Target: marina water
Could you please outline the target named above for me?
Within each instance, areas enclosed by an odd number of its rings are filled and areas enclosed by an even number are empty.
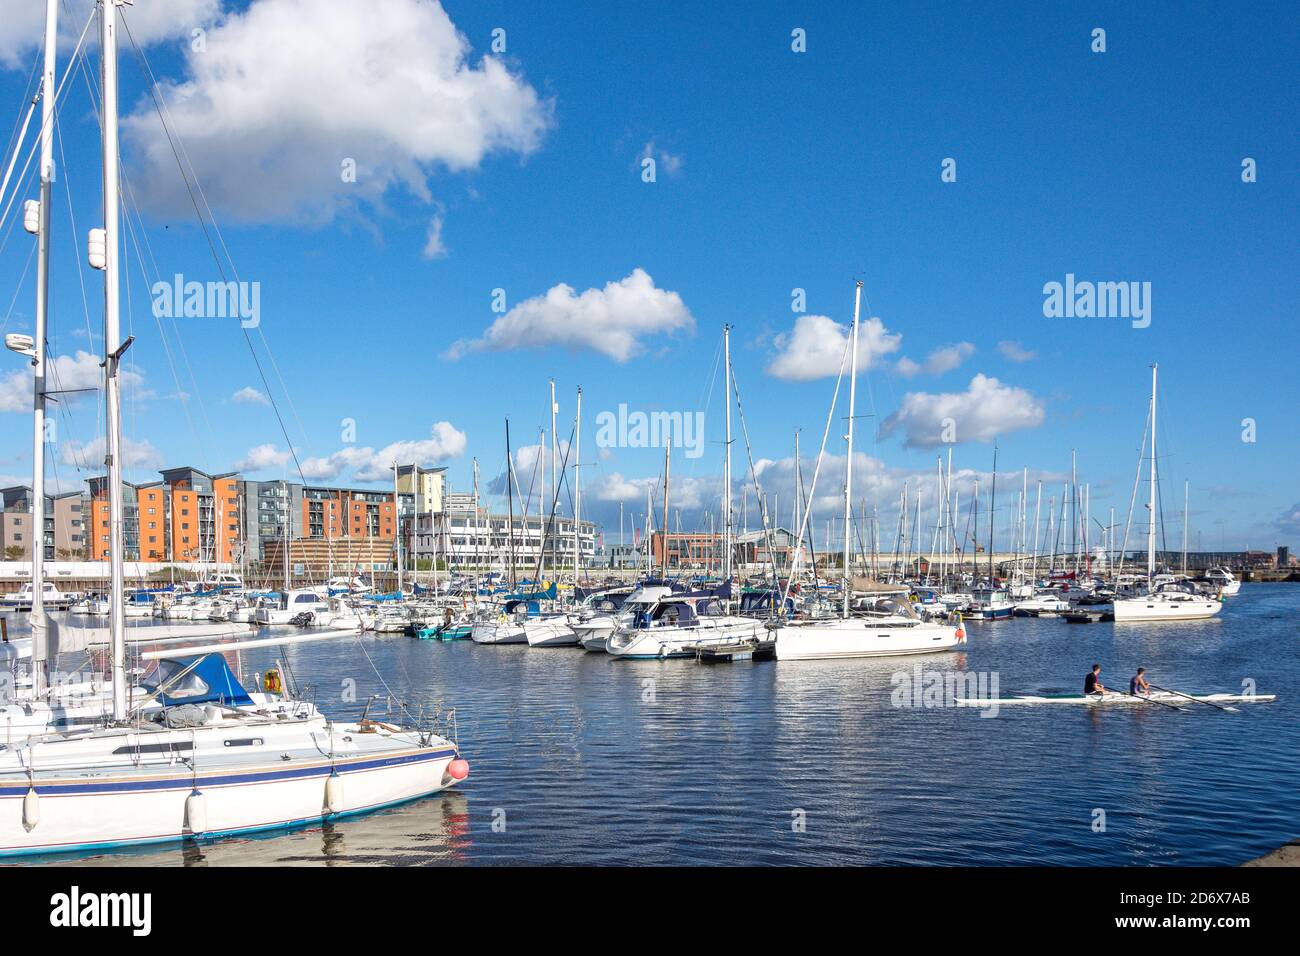
[[[92,865],[600,864],[1229,865],[1248,861],[1300,835],[1300,763],[1295,708],[1300,698],[1300,589],[1293,584],[1247,584],[1215,620],[1180,624],[1072,625],[1049,618],[970,624],[968,649],[958,654],[831,662],[755,662],[703,665],[687,660],[625,662],[576,650],[431,642],[392,635],[242,652],[244,673],[266,670],[279,656],[327,713],[358,715],[372,693],[371,716],[385,717],[387,696],[419,706],[454,705],[471,776],[458,790],[364,818],[264,837],[57,860]],[[898,708],[893,702],[896,672],[997,672],[1002,694],[1077,691],[1094,661],[1108,687],[1123,689],[1136,666],[1146,666],[1154,683],[1190,692],[1240,692],[1243,677],[1280,699],[1226,714],[1189,701],[1183,713],[1154,705],[1005,707],[992,719],[971,708]]]

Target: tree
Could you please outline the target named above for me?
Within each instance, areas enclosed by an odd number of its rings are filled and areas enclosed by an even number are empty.
[[[11,545],[4,548],[4,555],[7,560],[15,561],[23,559],[26,555],[26,551],[24,547],[19,545]]]

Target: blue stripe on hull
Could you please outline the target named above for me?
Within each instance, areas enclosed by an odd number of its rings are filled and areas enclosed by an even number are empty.
[[[94,793],[135,792],[183,788],[187,789],[268,782],[328,775],[337,769],[341,775],[455,756],[457,752],[453,749],[413,754],[398,758],[386,758],[342,765],[323,765],[255,773],[212,775],[206,776],[178,775],[159,780],[123,781],[99,783],[43,784],[38,781],[34,786],[38,795],[78,795]],[[0,786],[0,797],[24,797],[31,785],[25,781],[20,785]]]

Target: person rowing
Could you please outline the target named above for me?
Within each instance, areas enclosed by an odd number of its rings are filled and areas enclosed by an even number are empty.
[[[1083,693],[1087,696],[1103,696],[1108,692],[1100,680],[1101,664],[1094,664],[1090,672],[1085,676]]]
[[[1129,692],[1130,696],[1150,695],[1151,691],[1151,686],[1148,682],[1145,676],[1146,670],[1144,667],[1139,667],[1136,672],[1135,676],[1130,679]]]

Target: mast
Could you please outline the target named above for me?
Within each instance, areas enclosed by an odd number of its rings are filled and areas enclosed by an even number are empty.
[[[556,425],[556,418],[558,411],[558,405],[555,400],[555,381],[550,379],[551,437],[551,454],[552,488],[553,502],[550,508],[550,515],[556,514],[559,506],[560,494],[559,476],[557,472],[558,462],[558,437]],[[558,557],[554,544],[550,542],[549,535],[544,534],[544,547],[549,543],[552,550],[552,570],[558,572]],[[545,522],[545,527],[549,529],[550,525],[550,517]]]
[[[726,432],[725,436],[724,483],[723,573],[724,580],[730,580],[732,576],[732,548],[731,543],[732,521],[731,426],[731,372],[729,346],[730,325],[724,325],[724,358],[726,393],[726,410],[725,414]]]
[[[996,495],[997,456],[998,448],[995,440],[993,463],[993,470],[991,478],[989,518],[989,588],[993,588],[995,583],[994,566],[994,539]]]
[[[661,562],[663,579],[667,580],[668,544],[669,513],[670,468],[671,448],[671,436],[665,448],[665,471],[663,517],[663,529],[662,533],[664,537]]]
[[[580,385],[577,390],[575,429],[574,466],[574,525],[573,537],[575,602],[576,600],[576,589],[579,577],[580,557],[580,534],[579,529],[581,498],[580,471],[581,421],[581,407],[582,389]]]
[[[1151,449],[1149,506],[1150,516],[1148,536],[1148,592],[1155,574],[1156,520],[1156,499],[1157,477],[1156,444],[1157,386],[1157,375],[1158,365],[1152,364],[1151,424]]]
[[[505,422],[507,460],[505,477],[507,486],[508,508],[507,541],[508,547],[511,588],[514,591],[516,579],[513,527],[513,495],[512,472],[512,459],[509,432],[508,417]],[[489,521],[489,537],[491,532],[491,525]]]
[[[110,519],[110,633],[114,720],[123,721],[127,718],[128,693],[125,656],[123,562],[125,525],[123,510],[120,387],[120,359],[132,341],[120,342],[119,259],[119,183],[117,36],[118,10],[121,0],[104,0],[101,21],[103,124],[103,244],[101,268],[104,272],[104,327],[106,427],[106,461]]]
[[[1185,479],[1185,488],[1183,518],[1182,567],[1182,573],[1186,576],[1187,570],[1188,517],[1189,493],[1189,482]]]
[[[842,578],[843,598],[842,617],[848,619],[851,600],[851,578],[850,561],[851,533],[850,529],[853,456],[853,444],[856,386],[858,335],[861,296],[863,284],[862,279],[855,282],[855,302],[850,346],[851,352],[851,371],[849,391],[849,412],[848,429],[846,437],[847,444],[846,473],[844,497],[843,573]]]
[[[403,590],[403,566],[400,497],[398,478],[398,465],[395,459],[393,465],[394,487],[395,537],[395,543],[397,566],[397,588],[399,596]]]
[[[55,118],[55,88],[58,0],[47,0],[43,75],[41,84],[42,106],[40,161],[40,179],[37,226],[37,271],[35,333],[32,358],[33,372],[33,484],[32,605],[30,617],[33,636],[33,691],[38,694],[46,688],[48,641],[44,605],[45,494],[44,490],[45,396],[45,348],[48,318],[50,213],[52,186],[54,176],[53,129]]]

